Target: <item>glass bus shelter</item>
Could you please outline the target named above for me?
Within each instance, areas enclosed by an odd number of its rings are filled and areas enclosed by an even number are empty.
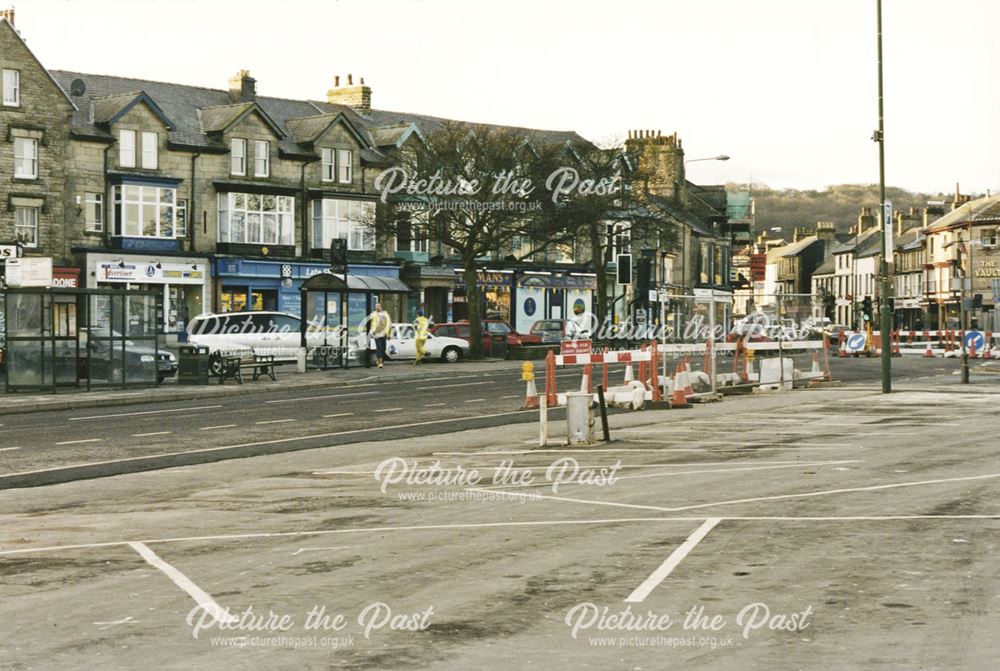
[[[124,388],[157,385],[157,363],[161,356],[158,340],[163,311],[155,292],[108,288],[88,289],[10,288],[0,294],[6,391],[57,391],[61,389]]]

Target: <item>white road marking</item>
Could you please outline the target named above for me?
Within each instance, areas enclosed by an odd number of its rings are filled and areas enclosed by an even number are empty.
[[[131,437],[144,437],[160,435],[172,434],[172,431],[160,431],[158,432],[153,432],[136,434],[132,434]]]
[[[104,622],[95,622],[92,624],[100,626],[102,631],[107,629],[111,626],[123,624],[132,624],[141,622],[142,621],[133,620],[133,616],[128,616],[121,620]]]
[[[392,412],[402,410],[402,408],[400,407],[393,407],[395,408],[391,408],[377,409],[373,411],[376,412],[383,413],[386,412]]]
[[[687,516],[647,517],[589,519],[585,520],[547,520],[404,526],[396,527],[372,527],[353,529],[339,529],[304,531],[270,532],[224,535],[182,537],[142,540],[143,544],[200,542],[209,541],[233,541],[253,539],[283,537],[303,537],[358,533],[382,533],[398,531],[457,530],[495,528],[611,524],[620,523],[646,523],[703,522],[706,518]],[[718,519],[739,521],[832,522],[865,521],[881,522],[888,521],[936,520],[950,521],[957,520],[1000,520],[1000,513],[992,514],[946,515],[833,516],[725,516]],[[72,550],[127,546],[136,541],[106,541],[94,543],[22,548],[11,550],[0,550],[0,556],[6,556]]]
[[[479,488],[466,488],[466,491],[486,491],[496,494],[502,493],[514,496],[529,497],[534,500],[547,499],[579,503],[589,505],[599,505],[651,510],[662,512],[680,512],[724,505],[813,497],[833,494],[850,493],[916,486],[998,478],[1000,473],[986,475],[961,477],[880,485],[809,492],[730,500],[676,507],[664,507],[591,500],[545,495],[534,492],[527,494],[519,492],[506,492],[502,490],[490,490]]]
[[[860,460],[838,460],[840,461],[800,462],[772,464],[760,466],[748,466],[728,468],[682,471],[670,471],[632,475],[617,475],[615,481],[642,478],[653,478],[671,476],[752,471],[823,466],[850,463],[860,463]],[[507,487],[518,486],[527,487],[550,486],[550,482],[537,482],[527,485],[514,485],[506,484],[485,486],[480,489],[489,489],[493,487]],[[675,464],[658,464],[650,466],[671,467]],[[574,484],[570,482],[560,485],[564,487]]]
[[[690,466],[728,465],[732,463],[732,461],[701,461],[697,462],[681,462],[666,464],[621,464],[621,470],[636,469],[663,468],[665,466],[675,467]],[[311,475],[358,475],[369,476],[374,475],[377,471],[363,471],[341,470],[335,468],[312,471]],[[463,468],[485,470],[496,468],[497,463],[487,464],[478,464],[462,463]],[[547,468],[550,464],[546,462],[536,465],[517,462],[516,467],[530,470],[534,469]],[[786,464],[790,466],[800,466],[817,465],[807,462],[768,462],[773,465],[780,464]],[[608,463],[595,463],[595,467],[606,467]],[[617,476],[617,480],[627,476]],[[497,485],[501,486],[517,486],[515,485]],[[675,474],[685,474],[683,471]],[[586,463],[582,462],[581,467]]]
[[[427,404],[423,407],[443,407],[449,405],[446,403],[434,403],[430,404]]]
[[[239,620],[236,616],[229,614],[227,609],[222,608],[213,598],[202,590],[178,570],[155,554],[149,547],[142,542],[129,542],[128,545],[134,549],[148,563],[158,569],[173,581],[176,585],[190,596],[219,623],[230,623]]]
[[[464,403],[474,403],[486,401],[482,398],[479,399],[469,399],[464,401]]]
[[[350,416],[354,415],[354,413],[352,412],[346,412],[344,413],[340,413],[323,415],[324,418],[332,418]]]
[[[480,381],[478,382],[474,382],[450,384],[438,385],[422,387],[418,387],[417,390],[436,390],[444,388],[471,386],[492,384],[496,383],[492,381]]]
[[[283,423],[295,421],[295,419],[289,418],[287,419],[265,420],[260,421],[256,421],[255,424],[261,425],[262,424],[268,424]]]
[[[230,424],[226,425],[220,425],[214,426],[202,427],[198,430],[214,430],[219,429],[234,428],[238,426],[237,424]]]
[[[500,399],[510,399],[521,398],[520,396],[516,395],[507,395],[505,396],[501,396]]]
[[[291,553],[292,556],[296,556],[304,552],[309,551],[320,551],[337,550],[350,549],[355,546],[334,546],[332,547],[319,547],[301,548]]]
[[[99,442],[103,439],[96,438],[92,439],[85,439],[68,441],[58,442],[54,445],[66,445],[88,443]]]
[[[79,421],[100,419],[157,414],[186,412],[221,408],[221,405],[211,405],[209,406],[202,406],[191,408],[184,408],[161,410],[156,410],[95,416],[77,417],[69,418],[69,421]]]
[[[22,449],[21,447],[17,446],[13,447],[0,448],[0,452],[6,451],[10,451]]]
[[[342,398],[377,394],[380,392],[374,391],[370,391],[368,392],[356,392],[344,394],[333,394],[305,397],[299,397],[290,399],[270,400],[264,402],[267,404],[273,404],[292,403],[309,400],[314,400],[335,398]]]
[[[720,518],[709,518],[696,530],[641,584],[624,600],[628,603],[641,603],[680,563],[686,556],[721,520]]]

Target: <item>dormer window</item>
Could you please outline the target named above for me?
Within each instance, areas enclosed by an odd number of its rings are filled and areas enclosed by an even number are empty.
[[[322,167],[321,180],[324,182],[334,182],[336,172],[335,165],[335,150],[331,148],[323,148],[321,152],[322,156]]]
[[[339,148],[338,153],[338,182],[344,184],[348,184],[352,182],[353,176],[353,151]]]
[[[255,147],[254,166],[254,177],[269,177],[269,142],[259,140],[254,143]]]
[[[142,169],[158,169],[158,134],[154,132],[142,132]]]
[[[231,141],[231,175],[242,176],[246,175],[247,141],[241,138],[233,138]]]
[[[119,164],[122,167],[128,167],[132,168],[136,167],[136,132],[133,130],[121,130],[119,133],[119,143],[120,147]]]

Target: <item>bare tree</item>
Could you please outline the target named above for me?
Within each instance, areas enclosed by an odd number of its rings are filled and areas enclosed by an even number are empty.
[[[423,215],[428,239],[451,248],[462,268],[468,308],[471,357],[482,357],[482,292],[477,279],[482,257],[525,259],[556,245],[571,244],[575,233],[562,213],[566,205],[545,186],[563,161],[564,149],[562,145],[545,142],[544,137],[516,129],[449,122],[396,156],[394,165],[381,172],[375,183],[389,207],[388,216],[380,217],[383,226],[394,227],[400,211]]]

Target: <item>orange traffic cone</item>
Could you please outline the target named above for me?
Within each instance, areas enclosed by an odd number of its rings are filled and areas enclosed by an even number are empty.
[[[526,396],[525,398],[524,409],[539,409],[539,400],[534,380],[531,380],[527,381]]]
[[[929,333],[926,329],[924,332],[924,337],[927,342],[927,347],[924,354],[923,353],[923,358],[934,358],[934,354],[932,350],[931,342]]]
[[[688,408],[692,407],[686,396],[684,387],[686,374],[683,367],[684,363],[678,363],[673,377],[671,403],[671,408]]]

